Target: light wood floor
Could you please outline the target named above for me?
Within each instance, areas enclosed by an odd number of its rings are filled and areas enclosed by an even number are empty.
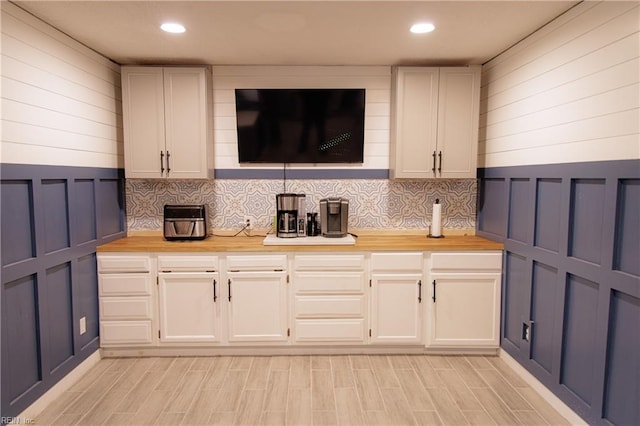
[[[569,424],[499,358],[475,356],[373,355],[340,356],[200,357],[103,359],[78,382],[43,411],[36,419],[36,424],[121,425],[163,424],[168,425],[414,425],[458,425],[475,424],[524,425]]]

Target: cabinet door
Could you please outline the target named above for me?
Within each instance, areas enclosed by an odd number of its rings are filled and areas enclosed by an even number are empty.
[[[207,113],[206,76],[204,68],[164,68],[164,103],[166,138],[166,156],[167,178],[207,178],[207,155],[213,155],[207,151]]]
[[[437,124],[438,86],[439,73],[438,68],[412,67],[401,67],[396,69],[393,108],[393,119],[391,159],[392,178],[434,178],[432,153],[436,150]]]
[[[159,273],[159,307],[160,329],[160,341],[166,343],[181,342],[185,343],[216,342],[220,340],[220,315],[219,308],[221,301],[218,274],[210,273]]]
[[[402,343],[413,344],[422,344],[421,324],[422,320],[422,304],[421,300],[422,288],[422,274],[384,274],[374,273],[372,277],[371,343],[388,344],[398,344]]]
[[[501,277],[500,273],[474,274],[446,274],[432,274],[429,287],[430,321],[430,331],[427,346],[468,347],[497,347],[499,343],[500,305],[500,287]]]
[[[480,68],[472,67],[448,67],[440,69],[439,84],[439,96],[437,134],[437,165],[436,176],[444,178],[476,178],[478,135],[479,115],[480,77]]]
[[[275,341],[282,342],[288,340],[288,321],[286,273],[282,271],[264,272],[229,272],[227,281],[229,305],[229,342],[270,342]]]
[[[164,156],[165,144],[165,136],[163,70],[159,67],[122,67],[122,74],[123,120],[125,156],[125,178],[158,178],[163,177],[161,170],[163,166],[161,160],[161,152]]]

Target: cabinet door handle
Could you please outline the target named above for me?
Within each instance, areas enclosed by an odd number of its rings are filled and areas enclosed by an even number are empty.
[[[436,280],[433,280],[432,284],[433,286],[433,297],[432,297],[434,304],[436,301]]]
[[[213,298],[214,304],[217,300],[217,298],[216,283],[217,283],[215,279],[213,281]]]
[[[231,279],[228,279],[228,300],[231,301]]]
[[[436,151],[433,151],[432,156],[433,158],[433,162],[432,171],[435,175],[436,169]]]
[[[440,150],[438,155],[439,159],[438,173],[441,173],[442,165],[442,153]],[[168,152],[167,154],[167,161],[168,159]]]
[[[419,303],[421,303],[422,299],[422,283],[420,279],[418,282],[418,287],[419,291],[418,298]]]
[[[163,174],[165,169],[164,166],[164,152],[162,151],[160,151],[160,157],[161,171],[161,175]]]
[[[170,154],[168,150],[167,151],[166,155],[167,171],[167,176],[168,176],[171,169],[170,168]]]

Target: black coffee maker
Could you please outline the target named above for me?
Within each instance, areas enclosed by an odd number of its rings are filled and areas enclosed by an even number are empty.
[[[277,237],[288,238],[298,237],[298,194],[287,193],[276,194],[276,205],[277,213],[276,220],[277,226],[276,233]]]

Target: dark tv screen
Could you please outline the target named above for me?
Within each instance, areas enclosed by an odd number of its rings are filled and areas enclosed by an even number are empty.
[[[235,89],[238,148],[239,163],[362,163],[364,147],[364,125],[365,89]]]

